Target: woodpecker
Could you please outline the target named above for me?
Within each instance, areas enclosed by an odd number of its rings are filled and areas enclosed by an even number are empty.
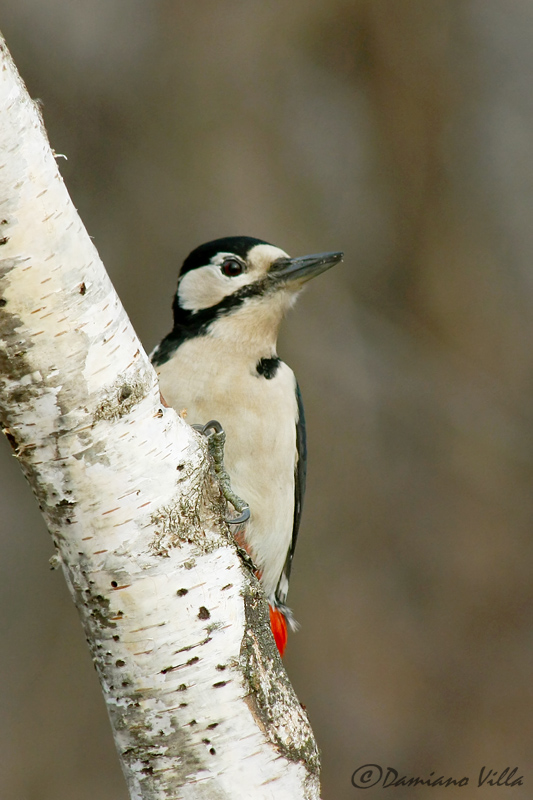
[[[250,505],[250,517],[243,532],[244,545],[252,557],[269,603],[271,625],[279,652],[283,655],[287,638],[287,626],[296,627],[292,613],[286,604],[292,560],[299,528],[306,480],[306,438],[304,414],[300,391],[293,372],[277,355],[276,346],[280,323],[306,282],[341,261],[344,253],[336,252],[291,258],[282,250],[260,239],[237,236],[219,239],[202,245],[191,252],[182,265],[173,302],[174,327],[155,349],[151,355],[165,401],[179,412],[185,408],[189,424],[202,424],[214,418],[220,422],[226,433],[225,464],[234,491]]]

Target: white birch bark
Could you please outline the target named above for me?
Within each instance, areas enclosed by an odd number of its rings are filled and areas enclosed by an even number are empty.
[[[14,452],[36,496],[54,542],[71,594],[78,608],[101,683],[131,798],[247,798],[318,798],[318,754],[312,732],[279,659],[269,629],[265,604],[257,583],[239,557],[222,519],[220,497],[201,438],[161,401],[156,376],[67,193],[37,111],[15,69],[2,38],[0,82],[0,420]]]

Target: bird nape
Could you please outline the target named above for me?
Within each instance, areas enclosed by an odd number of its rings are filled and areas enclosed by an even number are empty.
[[[167,403],[178,411],[186,409],[189,424],[202,424],[211,419],[218,419],[226,433],[225,462],[235,493],[250,504],[250,519],[237,537],[249,552],[258,568],[258,574],[269,603],[271,626],[279,651],[283,655],[287,638],[287,626],[296,629],[294,617],[286,604],[292,561],[300,523],[306,476],[306,437],[304,413],[299,388],[292,370],[278,357],[276,350],[278,332],[283,316],[293,304],[305,283],[342,260],[343,254],[335,251],[291,259],[285,251],[259,239],[237,236],[215,240],[202,245],[190,253],[183,263],[173,304],[174,327],[153,352],[152,359],[159,377],[161,392]]]

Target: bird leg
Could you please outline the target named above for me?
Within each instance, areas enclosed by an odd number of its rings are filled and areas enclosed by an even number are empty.
[[[224,466],[224,446],[226,438],[226,434],[221,425],[217,420],[211,420],[203,426],[199,425],[193,425],[193,427],[207,438],[209,452],[213,462],[215,473],[217,476],[222,493],[226,500],[239,512],[239,516],[234,518],[226,518],[227,523],[233,525],[239,525],[244,523],[250,518],[250,512],[249,505],[234,493],[231,486],[231,480]]]

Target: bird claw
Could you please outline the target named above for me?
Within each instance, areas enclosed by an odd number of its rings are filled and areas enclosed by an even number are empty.
[[[250,509],[248,505],[245,505],[240,515],[237,517],[232,518],[226,517],[225,520],[228,524],[237,525],[244,524],[249,520],[250,516]]]
[[[194,424],[193,423],[192,427],[203,435],[205,435],[208,439],[211,434],[208,432],[212,429],[216,433],[224,433],[223,429],[220,423],[216,420],[211,420],[204,425]]]
[[[223,494],[225,498],[235,509],[240,514],[236,517],[232,518],[226,517],[225,520],[228,524],[235,525],[241,525],[248,521],[250,517],[250,510],[248,505],[232,491],[230,478],[224,466],[223,455],[224,457],[224,447],[226,436],[221,424],[216,420],[211,420],[204,425],[193,424],[192,427],[207,438],[208,444],[209,452],[213,460],[214,468]]]

